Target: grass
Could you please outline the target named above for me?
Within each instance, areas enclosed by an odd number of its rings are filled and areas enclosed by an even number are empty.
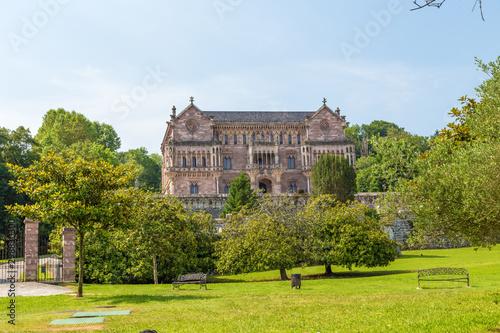
[[[279,281],[279,271],[273,271],[212,278],[207,291],[192,285],[181,286],[181,290],[172,291],[172,285],[84,285],[84,298],[80,299],[67,295],[16,298],[16,330],[12,330],[5,317],[0,323],[0,332],[22,331],[43,332],[67,329],[79,331],[98,330],[104,332],[139,332],[148,328],[163,332],[416,332],[500,332],[500,283],[498,277],[500,270],[500,248],[496,247],[491,251],[484,249],[476,251],[470,248],[441,250],[405,251],[403,256],[387,267],[380,268],[347,270],[333,267],[336,276],[329,278],[322,277],[324,267],[297,268],[287,273],[302,273],[302,289],[290,289],[290,281]],[[472,286],[466,289],[465,283],[439,282],[422,282],[423,290],[417,290],[416,269],[443,267],[468,267]],[[69,318],[72,313],[66,311],[96,311],[101,310],[132,310],[132,315],[108,317],[103,325],[63,326],[53,327],[48,325],[51,320]],[[96,309],[97,306],[117,306],[111,309]],[[8,299],[1,297],[0,301],[7,305]],[[76,289],[76,284],[70,284],[71,289]]]

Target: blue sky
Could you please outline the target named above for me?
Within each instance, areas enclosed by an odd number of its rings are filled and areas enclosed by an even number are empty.
[[[14,129],[21,125],[29,127],[34,135],[41,124],[43,116],[49,109],[62,108],[82,113],[91,120],[110,123],[122,139],[122,151],[145,146],[150,153],[158,153],[172,106],[182,111],[189,103],[189,97],[194,96],[196,105],[204,110],[313,111],[320,107],[324,96],[331,108],[339,107],[351,124],[383,120],[393,122],[415,134],[430,135],[449,121],[448,112],[462,95],[475,95],[474,88],[488,77],[475,69],[474,57],[490,62],[500,55],[500,2],[484,1],[485,21],[481,21],[479,10],[472,11],[474,0],[446,1],[442,7],[410,11],[414,6],[411,0],[307,1],[298,0],[278,1],[245,0],[139,1],[50,0],[30,1],[5,1],[0,15],[0,126]]]

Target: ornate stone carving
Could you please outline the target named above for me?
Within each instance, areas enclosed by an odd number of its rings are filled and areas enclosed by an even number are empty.
[[[190,132],[195,132],[199,127],[197,120],[191,119],[187,121],[186,126],[187,130]]]
[[[328,131],[330,127],[330,123],[325,119],[320,122],[320,129],[325,132],[327,132]]]

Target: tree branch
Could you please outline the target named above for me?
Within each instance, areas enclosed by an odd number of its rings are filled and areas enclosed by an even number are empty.
[[[417,2],[421,0],[414,0],[413,2],[416,6],[417,7],[411,9],[411,11],[417,10],[430,6],[440,8],[446,0],[443,0],[439,2],[438,0],[425,0],[426,2],[425,4],[421,5]],[[479,3],[480,12],[482,20],[485,21],[483,13],[482,2],[482,0],[476,0],[473,8],[472,11],[474,11],[474,10]]]
[[[420,5],[417,1],[419,0],[414,0],[414,4],[418,7],[411,9],[411,11],[421,9],[428,6],[433,6],[439,8],[443,5],[442,4],[447,0],[440,1],[442,2],[438,2],[435,0],[429,0],[431,1],[426,0],[426,2],[424,5]]]

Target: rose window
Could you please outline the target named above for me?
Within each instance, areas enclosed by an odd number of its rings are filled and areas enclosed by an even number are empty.
[[[321,130],[325,131],[325,132],[329,130],[330,125],[328,121],[327,120],[323,120],[320,122],[320,126]]]
[[[191,132],[195,132],[198,128],[199,127],[197,121],[193,119],[191,119],[187,121],[186,126],[187,130]]]

